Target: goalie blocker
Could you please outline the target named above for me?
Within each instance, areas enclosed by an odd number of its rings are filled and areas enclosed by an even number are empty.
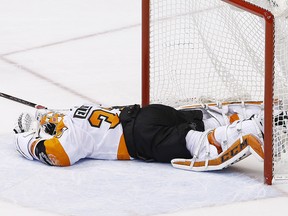
[[[64,115],[43,115],[42,119],[34,120],[43,126],[39,133],[29,134],[29,139],[26,131],[20,130],[16,137],[17,150],[28,159],[35,159],[50,165],[65,166],[71,165],[83,158],[102,159],[116,159],[120,160],[139,159],[147,161],[166,162],[172,162],[173,167],[198,171],[222,169],[252,154],[261,160],[263,156],[263,128],[262,107],[260,103],[254,104],[237,103],[239,104],[213,104],[202,106],[185,107],[179,110],[163,105],[150,105],[142,108],[138,105],[123,107],[104,108],[94,105],[85,105],[69,111]],[[53,130],[48,130],[52,124],[56,124]],[[28,126],[22,126],[22,128],[31,128]],[[23,124],[24,120],[17,120]]]

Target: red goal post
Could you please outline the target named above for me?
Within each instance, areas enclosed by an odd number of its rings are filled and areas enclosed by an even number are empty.
[[[180,89],[185,95],[188,92],[193,92],[188,87],[196,84],[186,84],[185,82],[181,83],[178,79],[182,79],[184,80],[193,78],[194,71],[189,68],[182,77],[173,78],[184,71],[185,66],[178,66],[172,65],[173,69],[173,73],[169,74],[170,83],[168,80],[166,84],[162,84],[161,79],[165,79],[166,74],[162,73],[159,68],[169,68],[169,66],[163,65],[163,61],[168,62],[165,64],[169,64],[174,56],[170,55],[164,56],[167,52],[169,45],[169,52],[171,50],[170,46],[176,46],[181,47],[190,46],[191,49],[196,50],[196,45],[188,39],[191,44],[188,45],[187,39],[168,35],[166,31],[167,29],[173,33],[177,34],[178,29],[174,26],[179,25],[179,26],[183,25],[184,30],[180,32],[183,34],[192,35],[192,33],[188,32],[191,27],[191,23],[185,25],[184,21],[189,19],[193,19],[193,23],[197,23],[192,14],[193,9],[179,12],[167,12],[165,15],[157,17],[157,12],[162,13],[161,2],[166,2],[163,0],[142,0],[142,105],[144,106],[150,103],[164,103],[172,106],[176,106],[178,102],[176,104],[170,103],[169,99],[170,95],[164,95],[162,100],[162,93],[168,91],[167,89],[171,88],[171,79],[179,85],[188,86],[187,91]],[[260,86],[263,85],[263,93],[253,99],[264,101],[265,119],[265,139],[264,137],[265,147],[264,174],[264,180],[266,184],[271,184],[274,176],[273,157],[273,114],[273,102],[275,99],[274,90],[275,64],[274,66],[275,58],[275,21],[274,14],[268,9],[245,0],[195,0],[192,2],[210,2],[216,7],[225,7],[225,5],[230,5],[231,9],[239,13],[242,11],[255,15],[263,20],[265,32],[264,34],[263,57],[263,84],[258,84],[260,87],[257,91],[262,91]],[[176,21],[171,24],[171,26],[162,26],[158,28],[155,23],[159,22],[164,23],[168,18],[172,14],[171,19],[185,16],[181,22]],[[208,54],[209,58],[213,58],[212,63],[221,65],[217,73],[222,75],[227,71],[221,72],[221,68],[222,66],[215,54]],[[165,46],[165,51],[159,51],[160,44],[156,44],[151,40],[160,41],[161,33],[165,37],[162,47]],[[191,98],[192,98],[191,102],[195,102],[194,100],[196,97],[188,95],[188,99],[184,99],[185,103],[189,103]],[[202,41],[206,33],[199,29],[200,34],[197,39],[198,41],[200,36]],[[192,65],[194,63],[188,59],[180,63]],[[152,95],[155,89],[159,89],[160,94]],[[174,8],[177,11],[181,11],[181,5]],[[181,56],[176,56],[177,62],[181,62]],[[206,51],[214,51],[214,48],[206,48]],[[237,64],[237,62],[228,59],[227,61],[231,61],[231,64]],[[173,48],[173,52],[180,52],[177,47],[177,51]],[[168,5],[164,6],[171,8],[174,6]],[[202,60],[198,60],[203,62],[204,66],[206,61]],[[209,71],[207,77],[208,80],[210,78]],[[221,81],[228,79],[225,76]],[[252,99],[243,97],[243,100]],[[153,73],[160,73],[156,75],[150,75]],[[254,87],[249,90],[254,92]],[[189,6],[193,7],[193,4],[189,3]],[[196,57],[192,53],[190,57]],[[175,100],[175,99],[176,95],[170,100]],[[173,2],[173,0],[166,0],[169,2]],[[154,79],[158,79],[161,81],[154,81]],[[204,44],[204,46],[209,46],[209,44]],[[185,51],[183,55],[190,51]],[[222,68],[226,71],[226,66]],[[188,70],[190,75],[186,75]],[[242,77],[239,82],[242,83]],[[203,56],[202,52],[199,56]],[[156,58],[158,62],[153,60]],[[173,91],[178,88],[176,86]],[[158,31],[156,36],[155,31]],[[241,97],[236,98],[241,100]],[[187,7],[188,3],[184,6]],[[239,25],[243,25],[241,22]]]

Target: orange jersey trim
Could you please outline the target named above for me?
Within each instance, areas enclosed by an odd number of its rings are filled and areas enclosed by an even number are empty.
[[[117,157],[118,160],[130,160],[130,156],[128,152],[128,151],[124,137],[123,133],[122,136],[121,136],[118,148]]]
[[[71,166],[70,161],[68,156],[64,149],[57,138],[54,137],[50,139],[44,141],[44,145],[46,150],[46,153],[48,157],[54,165],[59,166]]]

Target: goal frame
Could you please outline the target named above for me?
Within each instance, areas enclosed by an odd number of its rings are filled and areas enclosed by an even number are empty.
[[[273,138],[273,131],[272,127],[273,123],[273,86],[274,64],[274,38],[275,22],[274,15],[269,11],[254,5],[250,3],[243,0],[220,0],[232,5],[262,18],[265,22],[265,65],[264,102],[264,113],[265,117],[264,122],[265,127],[264,130],[265,137],[264,138],[264,152],[265,156],[264,163],[264,180],[265,184],[271,185],[273,178],[273,144],[272,146]],[[150,78],[149,74],[150,68],[150,0],[142,0],[142,106],[147,106],[150,102],[150,92],[149,88],[150,84]]]

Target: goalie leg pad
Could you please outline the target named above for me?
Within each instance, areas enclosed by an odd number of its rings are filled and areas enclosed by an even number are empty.
[[[248,119],[254,115],[258,115],[262,113],[263,111],[263,107],[262,103],[258,102],[239,102],[235,103],[222,104],[220,103],[214,104],[205,104],[200,108],[199,108],[203,113],[203,120],[205,124],[205,128],[206,130],[211,128],[212,129],[220,126],[227,125],[228,125],[236,121],[241,120]]]
[[[241,139],[239,139],[225,151],[220,154],[217,158],[206,161],[195,161],[192,159],[173,159],[171,162],[172,166],[176,168],[195,171],[204,171],[219,170],[227,167],[245,158],[251,154],[251,153],[255,155],[262,160],[264,158],[264,154],[261,141],[255,136],[250,134],[243,137],[243,141],[241,143]]]
[[[172,165],[177,168],[188,169],[197,171],[214,170],[222,169],[239,161],[252,154],[258,159],[263,160],[264,156],[263,149],[263,139],[261,131],[259,127],[254,120],[235,121],[232,125],[218,127],[214,130],[212,130],[203,132],[191,131],[186,135],[186,145],[193,156],[193,158],[188,160],[182,159],[176,159],[172,160]]]

